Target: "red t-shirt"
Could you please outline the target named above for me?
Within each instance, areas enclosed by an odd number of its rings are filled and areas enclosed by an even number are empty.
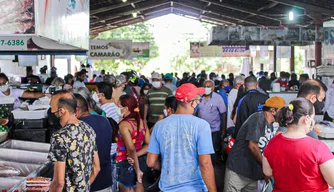
[[[280,80],[278,80],[275,82],[280,84],[280,87],[288,87],[289,85],[289,81],[288,80],[284,81]]]
[[[274,183],[274,192],[300,191],[309,192],[328,192],[328,185],[321,173],[319,165],[324,163],[329,160],[333,159],[333,155],[325,143],[321,141],[308,137],[297,139],[293,139],[285,137],[281,134],[271,139],[264,151],[264,155],[267,159],[273,171]]]

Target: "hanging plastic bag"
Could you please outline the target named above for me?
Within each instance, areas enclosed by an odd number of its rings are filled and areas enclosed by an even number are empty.
[[[273,190],[273,186],[270,180],[267,184],[265,181],[265,184],[264,184],[261,192],[272,192]]]
[[[225,149],[228,154],[231,150],[233,146],[235,141],[233,137],[232,136],[228,136],[227,143],[227,145]]]

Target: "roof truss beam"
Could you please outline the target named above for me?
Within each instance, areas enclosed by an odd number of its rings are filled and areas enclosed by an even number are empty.
[[[303,9],[306,11],[312,11],[324,14],[331,16],[334,16],[334,10],[329,9],[312,5],[307,3],[305,3],[295,0],[271,0],[269,1],[275,2],[286,5]]]
[[[280,23],[281,21],[275,18],[268,16],[264,13],[263,12],[255,11],[248,9],[237,6],[231,5],[227,3],[223,3],[222,1],[219,2],[211,0],[200,0],[200,1],[208,3],[212,3],[210,4],[226,8],[235,10],[237,11],[246,13],[251,14],[257,15],[261,17],[265,18],[269,20],[271,20],[276,23],[276,24],[273,25],[277,25],[277,21],[278,22]]]
[[[143,11],[157,7],[161,6],[162,5],[169,4],[169,1],[163,0],[154,0],[150,1],[147,1],[143,2],[140,4],[137,5],[141,7],[139,8],[133,9],[132,6],[127,8],[121,8],[114,11],[109,14],[105,14],[106,16],[101,17],[97,20],[95,20],[90,24],[94,24],[103,21],[111,20],[119,17],[125,15],[129,15],[133,13],[134,12],[138,12]]]
[[[132,4],[138,3],[144,0],[128,0],[127,2],[123,3],[118,3],[118,4],[105,7],[96,9],[90,10],[90,15],[94,15],[100,13],[101,13],[112,10],[117,9],[128,6]]]

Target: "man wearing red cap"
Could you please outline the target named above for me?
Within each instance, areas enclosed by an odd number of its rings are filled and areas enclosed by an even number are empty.
[[[214,153],[212,142],[210,125],[206,121],[192,115],[195,109],[201,100],[200,95],[205,93],[204,88],[198,88],[191,84],[187,83],[180,86],[176,91],[175,96],[178,102],[178,106],[176,112],[157,123],[153,131],[148,149],[147,164],[150,168],[161,169],[161,175],[159,184],[159,188],[163,191],[179,192],[180,191],[205,191],[216,192],[215,177],[210,155]],[[161,154],[162,164],[160,165],[158,158]]]

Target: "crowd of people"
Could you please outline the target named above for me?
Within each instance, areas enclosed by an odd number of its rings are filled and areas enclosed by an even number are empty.
[[[95,90],[88,90],[85,84],[87,71],[83,69],[74,75],[66,75],[64,79],[51,74],[51,84],[59,90],[52,96],[50,115],[53,122],[58,123],[62,128],[52,135],[49,159],[55,163],[53,180],[50,191],[125,191],[145,191],[148,185],[155,185],[154,181],[149,182],[144,177],[154,170],[161,171],[159,179],[159,191],[214,191],[237,192],[242,191],[257,192],[262,185],[273,184],[274,191],[328,191],[328,185],[334,186],[334,163],[332,153],[324,143],[318,140],[317,133],[314,129],[314,118],[318,108],[325,113],[325,121],[334,119],[330,101],[334,92],[332,86],[328,89],[320,80],[311,80],[304,73],[297,81],[297,75],[281,72],[278,79],[273,72],[269,77],[267,72],[262,71],[255,75],[251,71],[247,76],[243,74],[236,76],[230,73],[227,77],[213,73],[207,75],[204,70],[199,74],[184,73],[181,79],[174,73],[161,74],[153,72],[150,77],[140,76],[133,71],[125,72],[115,76],[106,74],[104,70],[88,82],[97,82]],[[286,103],[282,97],[269,97],[268,91],[272,89],[274,83],[278,83],[286,90],[298,91],[297,98],[290,103]],[[0,74],[0,94],[7,95],[16,94],[16,90],[8,87],[8,79],[4,74]],[[225,178],[215,174],[214,169],[219,162],[226,162]],[[27,82],[35,82],[31,69],[27,70]],[[38,97],[43,95],[30,95],[25,92],[19,92],[17,98],[25,94],[29,97]],[[216,181],[224,182],[224,188],[217,187]],[[279,129],[274,129],[273,122],[279,122]],[[326,107],[323,103],[326,97]]]

